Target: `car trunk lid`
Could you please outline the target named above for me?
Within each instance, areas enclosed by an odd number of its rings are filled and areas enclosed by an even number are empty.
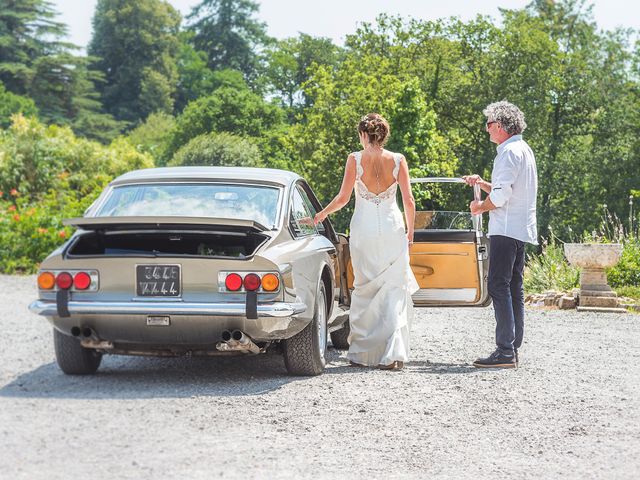
[[[201,257],[247,259],[252,257],[261,245],[268,241],[272,233],[255,221],[234,219],[221,219],[201,217],[85,217],[66,220],[65,224],[80,227],[83,231],[75,237],[66,249],[65,254],[66,258],[91,257],[149,257],[158,258]]]
[[[187,227],[210,227],[223,228],[227,230],[239,230],[261,232],[269,230],[268,228],[253,220],[222,218],[200,217],[170,216],[109,216],[107,217],[81,217],[68,219],[64,220],[63,224],[87,230],[120,230],[134,228],[165,228],[173,226],[182,228]]]

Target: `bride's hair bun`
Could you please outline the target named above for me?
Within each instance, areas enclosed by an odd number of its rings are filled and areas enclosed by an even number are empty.
[[[386,119],[377,113],[370,113],[362,117],[358,125],[358,131],[367,134],[369,142],[376,145],[383,146],[387,141],[390,131],[389,125]]]

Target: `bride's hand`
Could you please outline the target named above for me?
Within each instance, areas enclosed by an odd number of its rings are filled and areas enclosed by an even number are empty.
[[[327,215],[323,211],[319,211],[314,217],[314,224],[317,225],[317,224],[322,222],[326,219]]]
[[[407,238],[409,247],[410,247],[413,245],[414,241],[413,242],[414,236],[413,232],[408,232],[407,234]]]

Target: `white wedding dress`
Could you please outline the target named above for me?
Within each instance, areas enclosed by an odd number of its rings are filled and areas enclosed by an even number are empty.
[[[361,163],[362,151],[355,154],[356,164],[356,203],[350,226],[350,248],[354,277],[354,286],[350,309],[350,329],[348,359],[356,363],[369,366],[388,365],[395,361],[407,362],[409,357],[409,339],[413,308],[411,296],[419,288],[409,263],[408,243],[402,214],[396,201],[397,181],[401,155],[394,153],[393,177],[397,180],[388,189],[377,195],[369,191],[361,178],[364,170]]]

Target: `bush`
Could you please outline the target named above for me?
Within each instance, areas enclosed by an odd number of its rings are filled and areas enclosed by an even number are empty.
[[[249,137],[259,137],[282,124],[284,120],[283,111],[278,107],[267,102],[260,96],[249,90],[246,86],[223,86],[217,89],[209,96],[200,98],[188,104],[181,115],[176,120],[176,124],[168,144],[165,154],[167,158],[171,158],[178,150],[196,136],[212,132],[231,132]]]
[[[250,140],[231,134],[222,132],[200,135],[192,139],[177,152],[168,164],[170,166],[246,166],[253,167],[262,166],[262,162],[259,147]]]
[[[607,279],[612,287],[618,287],[629,286],[640,287],[640,238],[630,238],[624,241],[622,255],[619,263],[607,271]]]
[[[149,155],[138,151],[122,138],[115,140],[108,148],[96,142],[76,137],[70,128],[52,125],[47,127],[34,118],[26,118],[17,114],[10,129],[0,132],[0,190],[7,192],[13,189],[18,190],[22,196],[35,197],[57,188],[61,175],[65,175],[69,188],[86,192],[88,187],[97,176],[113,177],[129,170],[152,167],[154,162]]]
[[[20,113],[26,116],[33,116],[37,115],[38,111],[32,99],[20,96],[7,91],[2,83],[0,81],[0,128],[6,128],[10,126],[12,121],[11,118],[14,114]]]
[[[70,236],[71,229],[62,225],[63,219],[82,215],[84,211],[97,197],[112,178],[127,171],[154,166],[149,154],[140,153],[122,137],[107,147],[89,140],[77,138],[70,129],[53,126],[45,127],[36,120],[16,116],[10,130],[0,132],[0,271],[9,273],[18,272],[34,272],[41,260]]]
[[[570,265],[565,258],[562,245],[552,240],[548,243],[543,240],[542,253],[538,255],[532,255],[529,259],[526,265],[524,275],[524,288],[526,292],[534,293],[549,290],[554,290],[567,291],[577,286],[579,279],[579,269]]]
[[[175,125],[175,118],[167,113],[157,112],[148,116],[144,123],[135,128],[125,137],[128,142],[142,152],[148,153],[155,159],[159,159],[163,157],[168,144],[168,140]]]
[[[103,189],[107,181],[93,183],[94,189],[89,195],[78,198],[75,191],[68,188],[68,181],[64,178],[59,182],[62,189],[50,191],[37,201],[27,197],[17,197],[11,200],[6,199],[0,200],[0,271],[7,273],[35,273],[39,262],[70,237],[72,231],[71,227],[65,227],[62,222],[66,218],[81,216]]]

